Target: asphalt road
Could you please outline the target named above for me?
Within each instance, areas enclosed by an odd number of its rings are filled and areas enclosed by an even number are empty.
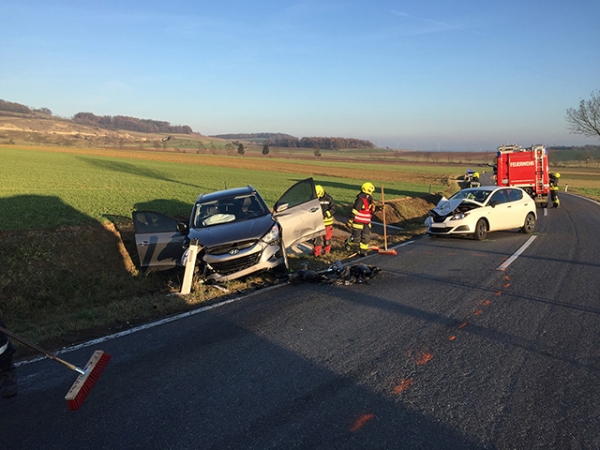
[[[75,364],[84,365],[96,348],[102,348],[114,357],[79,411],[68,411],[63,398],[77,374],[48,359],[19,366],[21,391],[17,397],[0,402],[0,449],[459,449],[600,449],[600,273],[599,204],[563,194],[561,209],[541,210],[534,237],[517,232],[493,232],[486,241],[422,238],[398,249],[398,256],[372,256],[362,262],[379,266],[383,271],[368,284],[341,286],[305,283],[272,289],[188,317],[62,355]],[[529,242],[529,246],[515,260],[508,259]],[[508,260],[512,263],[502,271],[497,269]]]

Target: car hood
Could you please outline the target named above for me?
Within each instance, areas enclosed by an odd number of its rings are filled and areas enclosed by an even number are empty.
[[[434,209],[430,210],[431,212],[440,217],[445,217],[454,213],[459,206],[464,203],[464,204],[470,206],[466,209],[470,209],[483,206],[484,205],[474,200],[468,199],[448,199],[443,196]]]
[[[268,215],[243,221],[221,224],[203,228],[191,228],[188,235],[190,239],[196,238],[202,246],[209,247],[231,244],[237,242],[258,239],[262,238],[271,228],[275,223],[271,215]]]

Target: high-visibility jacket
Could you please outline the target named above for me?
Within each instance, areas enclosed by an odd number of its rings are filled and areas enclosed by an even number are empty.
[[[373,212],[375,208],[374,202],[372,196],[363,192],[362,192],[357,195],[352,211],[352,219],[354,224],[364,224],[362,225],[370,224]]]
[[[332,197],[328,194],[324,193],[322,197],[319,198],[322,211],[324,224],[326,227],[333,225],[335,211],[336,209],[334,201]]]

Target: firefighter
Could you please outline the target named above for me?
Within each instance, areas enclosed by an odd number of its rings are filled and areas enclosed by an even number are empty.
[[[560,173],[555,172],[549,174],[550,191],[551,199],[554,208],[558,208],[560,205],[560,201],[558,197],[558,185],[560,177]]]
[[[469,187],[478,187],[481,185],[480,180],[480,176],[479,172],[475,171],[472,176],[472,178]]]
[[[16,370],[13,364],[13,354],[15,353],[15,349],[5,334],[0,332],[0,397],[5,398],[11,397],[17,394],[18,390],[18,386],[16,382]],[[0,319],[0,326],[6,328],[3,322]]]
[[[314,241],[314,249],[313,253],[315,257],[321,256],[322,252],[329,254],[331,250],[331,241],[333,234],[333,217],[336,207],[333,198],[327,193],[326,193],[321,185],[317,185],[315,186],[317,197],[319,198],[323,216],[323,220],[325,228],[325,234],[316,238]]]
[[[375,204],[372,195],[375,189],[374,185],[368,181],[361,186],[361,191],[357,196],[352,211],[352,215],[347,224],[351,230],[351,234],[346,241],[346,250],[351,251],[353,243],[358,243],[359,247],[358,256],[366,256],[370,239],[371,218],[375,208]]]

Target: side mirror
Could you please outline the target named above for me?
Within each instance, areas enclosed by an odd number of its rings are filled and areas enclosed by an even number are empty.
[[[187,224],[182,222],[178,222],[177,225],[177,231],[182,234],[187,234],[188,230],[188,226]]]
[[[283,203],[281,204],[275,204],[274,209],[275,212],[277,213],[282,212],[288,209],[289,205],[289,203]]]
[[[488,204],[493,208],[495,208],[500,202],[495,200],[493,201],[492,201]]]

